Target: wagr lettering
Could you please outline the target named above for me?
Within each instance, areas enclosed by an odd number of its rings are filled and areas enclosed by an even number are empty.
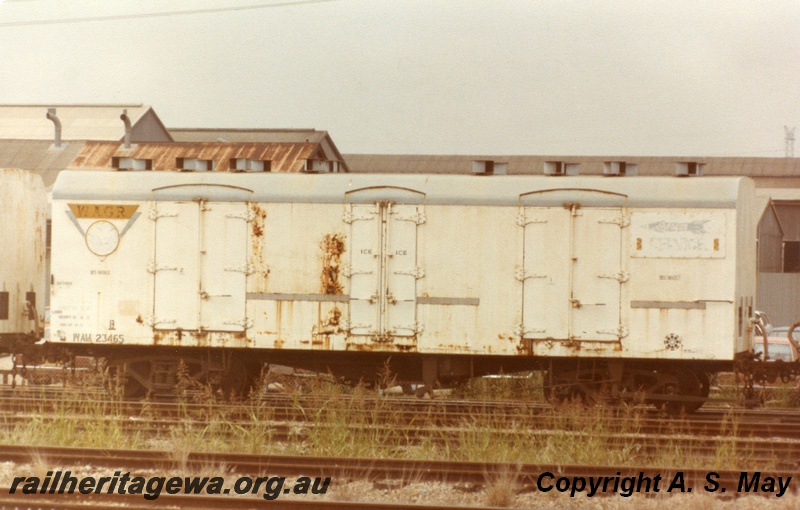
[[[67,204],[76,218],[87,218],[94,219],[98,218],[109,219],[130,219],[138,208],[138,205],[93,204]]]

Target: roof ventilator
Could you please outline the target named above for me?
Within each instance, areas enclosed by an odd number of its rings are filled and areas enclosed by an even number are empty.
[[[176,158],[176,168],[180,171],[212,171],[216,169],[216,164],[215,160],[195,158]]]
[[[681,177],[694,176],[698,176],[702,175],[702,170],[705,165],[704,163],[694,162],[677,162],[675,169],[675,176]]]
[[[123,150],[128,150],[132,149],[131,142],[132,127],[130,119],[127,114],[127,109],[123,109],[120,119],[123,121],[125,130],[124,134],[123,143]]]
[[[560,161],[546,161],[544,164],[544,174],[550,176],[577,175],[579,174],[579,163],[571,163]]]
[[[306,173],[339,173],[339,165],[338,161],[332,161],[320,159],[307,159],[305,162],[301,172]]]
[[[622,161],[611,161],[603,163],[604,167],[603,176],[634,176],[638,174],[638,164],[629,163]]]
[[[508,163],[502,163],[491,160],[474,160],[472,163],[472,175],[506,175]]]
[[[271,160],[258,160],[246,158],[231,158],[229,162],[229,172],[271,172]]]

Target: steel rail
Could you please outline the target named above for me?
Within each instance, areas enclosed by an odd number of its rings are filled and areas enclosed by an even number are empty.
[[[146,501],[141,495],[123,494],[92,494],[88,495],[50,494],[25,495],[20,493],[8,494],[8,488],[0,488],[0,508],[8,509],[43,510],[107,510],[112,507],[127,510],[180,509],[218,509],[222,508],[234,510],[262,508],[266,506],[271,510],[305,510],[311,508],[326,510],[402,510],[410,509],[419,510],[486,510],[493,507],[456,506],[413,504],[374,503],[324,500],[312,496],[302,499],[277,499],[269,501],[252,497],[201,495],[174,495],[162,494],[154,501]]]
[[[180,464],[180,468],[190,470],[197,467],[210,468],[223,465],[238,475],[309,476],[330,476],[334,487],[337,480],[365,479],[375,481],[401,480],[409,483],[427,481],[451,483],[471,483],[484,486],[499,478],[509,479],[522,490],[537,491],[542,477],[552,485],[557,478],[612,478],[634,477],[661,478],[667,485],[679,472],[686,486],[695,488],[697,493],[707,482],[709,473],[714,473],[716,482],[734,497],[741,483],[742,470],[688,469],[673,467],[631,466],[605,466],[489,463],[448,461],[426,461],[382,459],[228,454],[190,453]],[[176,463],[170,452],[83,449],[67,448],[39,448],[36,453],[51,465],[61,465],[63,470],[70,463],[127,470],[169,468]],[[0,452],[18,461],[32,452],[24,447],[3,446]],[[3,497],[15,497],[18,503],[33,503],[32,495],[9,494],[9,488],[0,488],[0,506],[5,507]],[[795,476],[795,470],[769,470],[769,476],[786,478]],[[224,497],[214,500],[227,508],[235,508],[238,497]],[[286,500],[274,500],[288,504],[309,504],[310,500],[304,499],[297,503]],[[391,506],[381,507],[371,502],[374,508],[396,508]],[[182,500],[177,497],[169,500],[174,504]]]

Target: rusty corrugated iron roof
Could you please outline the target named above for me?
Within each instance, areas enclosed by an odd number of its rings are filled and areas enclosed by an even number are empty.
[[[113,157],[124,157],[152,160],[154,170],[177,170],[177,158],[195,158],[215,161],[217,171],[228,171],[230,167],[230,159],[241,158],[271,161],[271,172],[298,172],[303,170],[308,159],[323,159],[318,145],[313,143],[143,143],[137,144],[126,150],[122,144],[114,142],[87,142],[69,167],[75,169],[113,169]]]
[[[169,131],[174,141],[183,143],[188,142],[254,143],[312,143],[319,144],[325,154],[324,160],[338,161],[343,172],[349,172],[347,163],[333,141],[327,131],[311,129],[251,129],[205,128],[170,128]]]

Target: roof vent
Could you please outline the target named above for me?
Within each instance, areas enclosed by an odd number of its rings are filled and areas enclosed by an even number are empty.
[[[301,171],[305,173],[335,173],[339,172],[339,165],[338,161],[333,161],[318,159],[307,159],[302,170]]]
[[[634,176],[638,174],[638,164],[629,163],[622,161],[613,161],[609,162],[604,162],[604,168],[603,175],[608,176]]]
[[[216,166],[214,160],[194,158],[176,158],[176,168],[180,171],[210,171],[215,170]]]
[[[246,158],[231,158],[229,162],[229,168],[231,172],[271,172],[271,160],[258,160]]]
[[[546,161],[544,164],[544,174],[550,176],[579,175],[579,163],[571,163],[559,161]]]
[[[131,139],[132,127],[130,119],[127,114],[127,109],[124,109],[120,117],[124,124],[125,129],[124,138],[124,149],[128,150],[131,149]]]
[[[502,163],[491,160],[474,160],[472,163],[472,175],[506,175],[508,163]]]
[[[48,108],[48,111],[46,115],[47,119],[51,120],[54,124],[55,129],[54,148],[61,148],[62,146],[61,142],[62,126],[60,121],[56,114],[56,108]]]
[[[675,169],[675,176],[683,177],[690,176],[698,176],[702,175],[702,170],[705,165],[704,163],[694,162],[677,162]]]
[[[120,171],[130,171],[153,170],[153,160],[149,159],[126,157],[113,156],[112,159],[112,167]]]

